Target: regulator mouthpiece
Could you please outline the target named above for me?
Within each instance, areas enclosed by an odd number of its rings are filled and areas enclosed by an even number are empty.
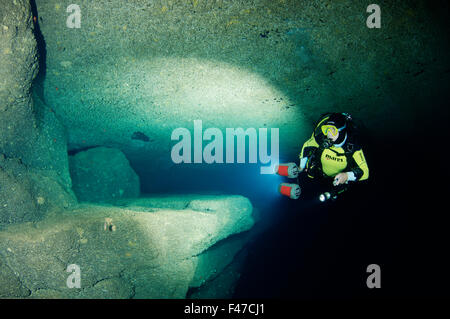
[[[298,184],[288,183],[281,183],[279,187],[279,192],[283,195],[288,197],[292,199],[297,199],[300,197],[301,191],[300,187]]]
[[[322,142],[322,148],[326,149],[330,148],[333,144],[333,142],[327,138]]]
[[[298,168],[296,164],[292,162],[291,163],[281,164],[277,165],[275,168],[276,173],[281,176],[285,176],[289,178],[297,178],[299,171],[298,173]]]

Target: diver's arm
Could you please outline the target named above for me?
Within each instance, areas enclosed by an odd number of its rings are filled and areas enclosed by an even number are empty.
[[[319,147],[319,145],[316,141],[314,134],[313,134],[310,139],[306,141],[303,145],[299,158],[307,157],[311,156],[314,151]]]
[[[354,175],[355,181],[359,181],[366,180],[369,178],[369,169],[363,153],[362,149],[360,149],[353,153],[352,157],[356,165],[351,171]]]
[[[305,169],[308,159],[308,157],[300,157],[299,167],[299,171],[303,171]]]
[[[306,141],[303,145],[301,152],[299,155],[299,171],[303,171],[306,166],[308,160],[319,146],[317,143],[313,134],[310,139]]]
[[[299,155],[299,161],[300,159],[299,168],[300,172],[305,168],[309,158],[313,155],[320,146],[323,145],[323,142],[326,137],[322,134],[321,130],[321,126],[324,122],[324,121],[328,119],[330,114],[326,113],[327,114],[322,115],[321,119],[316,124],[313,132],[309,140],[305,142]]]
[[[369,174],[369,170],[363,154],[362,149],[359,149],[353,153],[350,159],[350,166],[348,171],[337,174],[334,179],[333,185],[336,186],[342,184],[346,184],[350,182],[360,181],[368,179]]]

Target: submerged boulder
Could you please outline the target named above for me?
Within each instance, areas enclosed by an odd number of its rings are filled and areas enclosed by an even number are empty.
[[[184,209],[165,208],[168,199],[161,201],[161,206],[155,200],[152,211],[141,210],[131,202],[120,207],[107,205],[80,204],[77,208],[70,211],[56,213],[35,224],[27,223],[12,225],[0,232],[0,288],[9,285],[8,289],[0,290],[1,297],[57,298],[186,298],[189,288],[201,286],[199,279],[213,276],[211,269],[222,270],[232,257],[221,258],[224,264],[219,266],[214,259],[208,266],[209,257],[215,255],[216,249],[203,255],[210,247],[234,234],[253,228],[252,206],[249,200],[240,196],[219,196],[206,198],[199,197],[195,201],[195,209],[188,204],[193,201],[188,199]],[[68,288],[67,279],[72,274],[67,272],[67,267],[74,264],[80,267],[80,288]],[[221,244],[219,251],[235,254],[241,244],[233,241],[229,250]],[[207,207],[216,200],[218,209],[197,209],[201,206]]]
[[[86,150],[69,157],[70,172],[72,179],[72,187],[79,201],[97,202],[106,201],[117,198],[128,197],[138,197],[140,193],[140,185],[139,178],[131,167],[129,162],[125,156],[120,150],[106,147],[98,147]]]

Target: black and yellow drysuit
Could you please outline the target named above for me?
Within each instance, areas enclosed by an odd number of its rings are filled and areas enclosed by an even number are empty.
[[[313,178],[328,177],[332,178],[342,172],[348,173],[348,181],[360,181],[368,179],[369,175],[369,169],[364,156],[362,149],[357,143],[355,133],[351,128],[351,117],[345,113],[327,113],[319,120],[310,139],[305,142],[299,155],[300,163],[300,170],[305,169],[308,177]],[[345,121],[336,125],[339,130],[339,137],[335,142],[331,142],[324,134],[322,129],[322,125],[326,125],[337,116],[342,118],[342,114],[345,118]]]

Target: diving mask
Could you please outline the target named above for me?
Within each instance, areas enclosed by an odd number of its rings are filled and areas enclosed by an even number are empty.
[[[333,125],[322,125],[321,130],[322,128],[322,133],[326,136],[329,134],[327,133],[331,133],[332,136],[335,137],[337,136],[339,131],[337,127]]]

